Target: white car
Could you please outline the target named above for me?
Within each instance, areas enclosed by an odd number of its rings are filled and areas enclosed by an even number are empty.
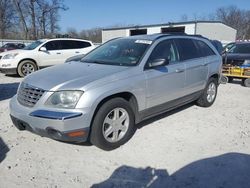
[[[69,58],[76,55],[85,54],[95,48],[95,47],[91,41],[76,39],[60,38],[55,39],[44,39],[38,40],[34,42],[27,46],[23,49],[0,53],[0,72],[6,74],[17,74],[23,77],[41,68],[63,63]]]

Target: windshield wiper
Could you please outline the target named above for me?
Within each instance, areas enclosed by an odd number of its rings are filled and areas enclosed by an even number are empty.
[[[108,62],[96,60],[87,60],[89,59],[85,60],[84,59],[80,61],[83,62],[89,63],[100,64],[107,64],[105,65],[110,64]]]

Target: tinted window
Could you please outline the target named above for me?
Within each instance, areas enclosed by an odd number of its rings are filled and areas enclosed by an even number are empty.
[[[48,51],[55,50],[60,50],[61,48],[61,44],[59,40],[57,41],[51,41],[46,43],[45,46]]]
[[[91,44],[87,42],[80,41],[70,40],[63,40],[61,41],[62,49],[66,50],[67,49],[76,49],[85,48],[91,46]]]
[[[201,57],[201,55],[196,47],[194,43],[191,39],[174,39],[177,45],[178,50],[180,55],[181,60],[187,60],[195,58],[197,58]]]
[[[73,41],[76,48],[85,48],[90,46],[92,45],[88,42],[78,41]]]
[[[156,59],[165,59],[169,61],[171,64],[171,62],[175,62],[179,60],[179,57],[177,52],[176,47],[173,41],[174,40],[166,40],[162,42],[161,42],[155,47],[150,56],[148,62],[151,62]]]
[[[194,44],[195,43],[200,55],[199,56],[199,57],[203,57],[201,56],[205,57],[213,55],[215,55],[215,53],[205,42],[198,40],[194,40]]]
[[[73,49],[75,49],[74,43],[72,41],[68,40],[61,40],[61,46],[62,50]]]
[[[246,54],[250,54],[250,43],[243,43],[239,44],[236,44],[233,46],[231,48],[228,52],[229,53],[239,53]]]

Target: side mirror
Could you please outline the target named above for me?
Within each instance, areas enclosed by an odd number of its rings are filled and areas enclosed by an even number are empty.
[[[41,47],[39,50],[43,52],[47,52],[47,51],[46,47]]]
[[[148,64],[148,67],[151,68],[162,66],[168,65],[169,63],[169,61],[165,59],[156,59],[154,60]]]

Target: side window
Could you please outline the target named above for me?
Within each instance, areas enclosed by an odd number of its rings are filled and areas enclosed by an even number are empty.
[[[215,55],[215,53],[205,42],[198,40],[196,40],[194,41],[197,47],[201,53],[202,53],[203,57],[212,56],[210,55]]]
[[[186,39],[182,38],[184,39],[174,39],[177,45],[178,50],[180,55],[180,58],[182,61],[192,59],[201,57],[202,55],[196,47],[193,41],[191,40],[193,39]]]
[[[60,50],[61,49],[61,45],[60,41],[51,41],[49,42],[48,42],[44,45],[48,51],[55,50]]]
[[[61,41],[62,47],[63,50],[74,49],[75,48],[74,45],[73,41],[69,40],[63,40]]]
[[[63,40],[61,41],[62,45],[62,49],[66,50],[69,49],[76,49],[85,48],[91,46],[91,44],[87,42],[72,40]]]
[[[88,42],[80,41],[74,41],[76,48],[85,48],[90,46],[92,45]]]
[[[174,40],[166,40],[161,42],[154,48],[154,49],[151,54],[148,60],[148,62],[151,62],[156,59],[165,59],[172,63],[179,61],[179,56],[174,42],[172,41]]]

